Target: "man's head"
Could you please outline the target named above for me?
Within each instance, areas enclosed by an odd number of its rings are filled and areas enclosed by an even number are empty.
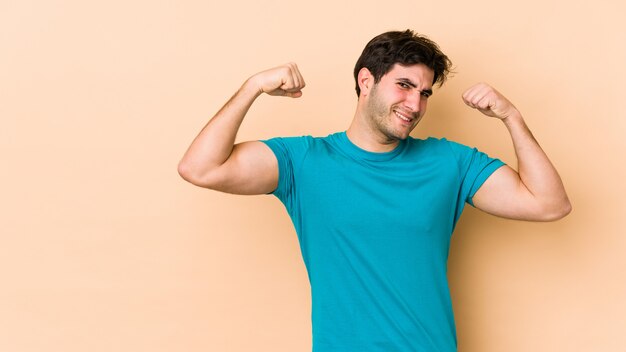
[[[354,73],[355,81],[357,81],[359,72],[362,68],[366,68],[370,71],[374,78],[376,83],[397,64],[405,66],[417,64],[422,64],[434,71],[434,78],[432,84],[438,83],[440,87],[445,82],[446,77],[450,70],[451,62],[446,55],[442,53],[437,44],[424,36],[417,34],[410,30],[403,31],[392,31],[381,34],[373,38],[365,47],[355,66]],[[358,82],[356,82],[356,88],[357,96],[360,96],[360,88]]]

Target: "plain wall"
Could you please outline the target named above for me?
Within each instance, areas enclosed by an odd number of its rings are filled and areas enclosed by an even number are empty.
[[[177,163],[196,134],[248,76],[287,61],[297,62],[308,84],[300,100],[263,96],[255,104],[243,124],[238,141],[304,134],[321,136],[348,128],[356,103],[352,73],[354,63],[368,40],[382,31],[411,28],[434,39],[451,58],[457,73],[430,99],[429,112],[412,135],[445,137],[476,147],[516,167],[511,141],[503,124],[466,107],[459,98],[464,90],[480,80],[490,83],[513,101],[561,174],[574,208],[569,217],[554,223],[518,222],[496,218],[467,206],[453,236],[448,271],[456,319],[460,351],[619,351],[626,345],[626,244],[624,224],[626,126],[623,92],[626,60],[624,6],[614,1],[529,1],[510,3],[493,0],[454,3],[433,1],[283,2],[134,1],[6,0],[0,2],[0,163],[0,350],[9,352],[44,351],[308,351],[311,345],[309,285],[294,230],[283,205],[273,196],[232,196],[195,187],[178,177]]]

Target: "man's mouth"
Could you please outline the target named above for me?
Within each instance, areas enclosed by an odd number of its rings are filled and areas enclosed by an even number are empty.
[[[407,123],[411,123],[413,122],[414,118],[407,114],[402,113],[398,111],[394,110],[395,115],[403,121]]]

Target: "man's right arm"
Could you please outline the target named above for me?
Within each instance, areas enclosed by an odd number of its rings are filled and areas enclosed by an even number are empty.
[[[291,63],[261,72],[249,78],[235,94],[206,125],[194,140],[178,165],[178,172],[186,180],[195,185],[224,192],[238,194],[265,194],[274,190],[278,182],[278,164],[274,154],[263,142],[253,141],[234,144],[237,132],[247,112],[255,100],[263,93],[280,96],[301,97],[305,83],[295,63]]]

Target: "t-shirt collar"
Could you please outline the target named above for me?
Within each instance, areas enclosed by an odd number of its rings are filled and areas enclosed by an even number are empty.
[[[406,140],[400,140],[397,146],[393,150],[386,152],[373,152],[365,150],[352,143],[348,137],[345,131],[337,133],[337,137],[338,143],[343,150],[349,154],[356,157],[367,160],[376,161],[384,161],[391,160],[399,154],[404,150],[406,144]]]

